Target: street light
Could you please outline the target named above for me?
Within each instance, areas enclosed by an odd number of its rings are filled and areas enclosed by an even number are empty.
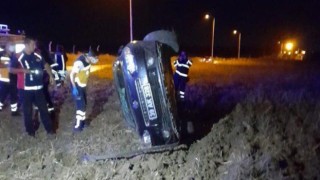
[[[214,44],[214,38],[215,24],[215,19],[212,15],[212,32],[211,47],[211,56],[213,59]],[[207,13],[204,17],[207,21],[208,20],[211,18],[211,15]]]
[[[241,46],[240,48],[241,44],[241,32],[240,32],[236,30],[234,30],[233,33],[234,35],[238,34],[238,58],[240,58],[240,50]]]
[[[132,0],[129,0],[130,12],[130,43],[133,39],[133,27],[131,26],[133,26],[132,11]]]

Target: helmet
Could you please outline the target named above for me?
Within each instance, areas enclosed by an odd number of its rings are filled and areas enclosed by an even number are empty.
[[[96,64],[98,62],[98,58],[95,53],[91,50],[89,50],[89,52],[85,54],[85,55],[90,62],[92,64]]]

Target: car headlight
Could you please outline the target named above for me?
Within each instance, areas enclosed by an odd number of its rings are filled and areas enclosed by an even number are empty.
[[[135,73],[137,70],[136,62],[135,62],[133,54],[132,54],[130,49],[127,47],[125,47],[123,51],[124,51],[125,60],[127,68],[127,69],[131,75],[132,74]]]

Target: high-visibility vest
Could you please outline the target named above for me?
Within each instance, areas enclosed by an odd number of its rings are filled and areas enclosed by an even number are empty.
[[[5,82],[10,82],[9,75],[9,71],[8,66],[9,68],[10,57],[5,56],[1,56],[0,59],[0,63],[6,67],[4,67],[0,68],[0,81]]]
[[[75,81],[80,87],[86,87],[89,77],[90,73],[90,69],[91,65],[84,60],[86,59],[81,58],[75,61],[79,61],[82,62],[83,66],[83,68],[81,68],[79,72],[76,74]]]

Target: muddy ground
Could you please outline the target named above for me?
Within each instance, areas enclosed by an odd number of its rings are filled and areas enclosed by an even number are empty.
[[[47,137],[42,124],[35,138],[29,137],[24,131],[22,117],[11,117],[10,113],[8,108],[0,114],[0,179],[320,179],[320,92],[320,76],[319,65],[305,62],[283,62],[268,60],[245,60],[241,61],[231,60],[217,61],[213,64],[199,63],[195,57],[186,92],[186,102],[185,109],[180,111],[180,117],[186,122],[194,122],[194,131],[191,135],[184,131],[180,145],[173,151],[142,155],[127,159],[116,159],[93,162],[82,161],[85,155],[110,155],[121,152],[129,152],[141,148],[140,140],[135,133],[125,125],[121,112],[119,102],[112,80],[109,75],[103,78],[92,76],[88,90],[88,117],[91,121],[90,125],[81,133],[73,133],[72,128],[74,121],[74,104],[68,89],[60,90],[54,94],[58,124],[57,137]],[[110,74],[110,65],[102,73]]]

